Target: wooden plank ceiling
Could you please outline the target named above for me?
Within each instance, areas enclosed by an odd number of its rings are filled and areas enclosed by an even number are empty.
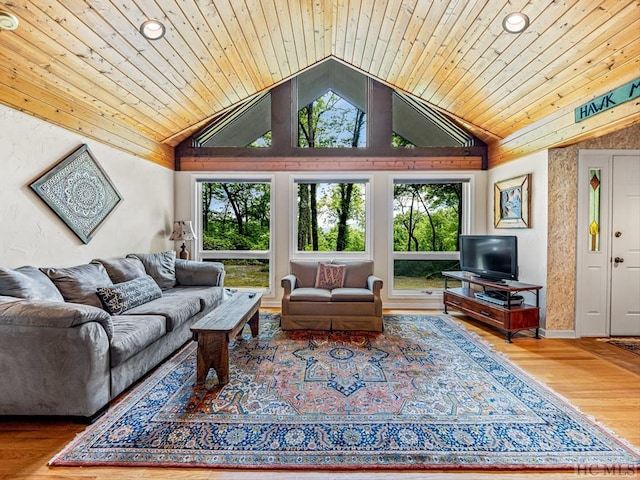
[[[391,86],[413,95],[446,112],[488,144],[493,165],[539,149],[567,144],[640,122],[638,102],[630,102],[594,119],[574,124],[573,109],[586,101],[640,76],[640,1],[625,0],[571,0],[553,1],[505,0],[147,0],[0,0],[0,8],[19,17],[19,29],[0,31],[0,102],[166,166],[173,166],[173,147],[220,113],[239,102],[276,85],[323,59],[333,57]],[[505,33],[500,26],[505,15],[513,11],[524,11],[531,20],[530,28],[520,35]],[[162,40],[148,41],[139,34],[139,25],[148,18],[161,19],[168,29]]]

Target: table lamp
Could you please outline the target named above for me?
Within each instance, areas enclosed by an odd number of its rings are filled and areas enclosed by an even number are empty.
[[[175,241],[182,241],[181,251],[179,253],[179,258],[186,260],[189,259],[189,252],[187,249],[185,241],[193,240],[197,238],[193,229],[191,221],[175,221],[174,223],[173,230],[169,239]]]

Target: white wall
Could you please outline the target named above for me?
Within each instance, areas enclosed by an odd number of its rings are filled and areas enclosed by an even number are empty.
[[[490,214],[487,217],[487,234],[514,235],[518,236],[519,268],[519,280],[526,283],[541,285],[546,287],[547,269],[547,253],[548,231],[547,224],[548,200],[548,153],[546,150],[508,163],[488,171],[486,211]],[[530,195],[531,199],[530,220],[531,228],[521,229],[496,229],[493,222],[494,200],[493,193],[494,183],[531,173]],[[546,288],[542,288],[540,292],[541,320],[545,318],[546,304]]]
[[[38,266],[70,266],[88,262],[94,258],[111,258],[134,252],[155,252],[174,247],[168,240],[173,220],[174,196],[173,171],[4,106],[0,105],[0,219],[0,265],[11,268],[28,264]],[[111,179],[123,199],[86,246],[29,187],[31,183],[84,143],[88,144],[90,150]]]

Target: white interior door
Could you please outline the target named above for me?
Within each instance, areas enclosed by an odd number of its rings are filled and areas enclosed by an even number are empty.
[[[640,336],[640,155],[614,155],[613,160],[611,254],[611,286],[610,335],[633,336]]]

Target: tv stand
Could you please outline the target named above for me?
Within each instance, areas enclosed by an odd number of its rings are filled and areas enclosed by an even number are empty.
[[[484,323],[498,328],[506,332],[506,342],[511,343],[512,334],[520,330],[535,329],[535,337],[539,339],[539,291],[544,287],[514,281],[498,282],[485,279],[467,272],[457,271],[441,272],[445,279],[445,289],[443,293],[444,313],[448,313],[448,308],[456,310]],[[509,300],[505,306],[487,302],[475,297],[476,290],[471,288],[471,284],[481,286],[482,291],[493,290],[505,291],[508,300],[518,292],[531,292],[535,297],[535,305],[524,304],[511,306]],[[448,278],[459,280],[463,285],[459,288],[448,288]]]

